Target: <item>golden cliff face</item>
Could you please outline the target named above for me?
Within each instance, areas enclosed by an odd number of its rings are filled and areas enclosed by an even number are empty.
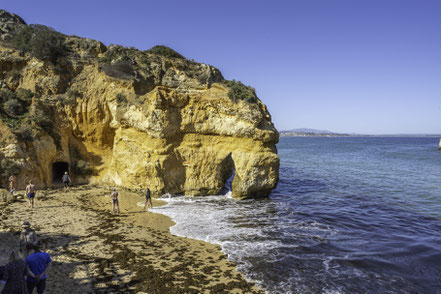
[[[3,185],[7,166],[14,165],[18,172],[19,185],[23,186],[26,179],[32,179],[40,186],[50,186],[59,178],[61,169],[67,167],[75,181],[115,185],[135,189],[149,187],[155,196],[166,193],[192,195],[216,195],[235,171],[232,186],[233,198],[266,197],[277,184],[279,164],[276,147],[278,136],[265,105],[256,97],[252,102],[229,98],[230,88],[216,68],[184,59],[168,57],[118,46],[106,47],[98,41],[66,36],[64,42],[69,50],[68,55],[58,59],[56,63],[42,60],[17,50],[6,44],[0,45],[0,85],[3,89],[3,107],[7,101],[6,93],[18,93],[26,88],[34,94],[27,113],[15,115],[4,113],[0,118],[0,158],[3,168]],[[31,137],[15,133],[25,124],[32,128]],[[51,121],[46,123],[40,116],[49,116]]]

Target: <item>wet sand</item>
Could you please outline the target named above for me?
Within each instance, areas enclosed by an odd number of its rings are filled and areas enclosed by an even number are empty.
[[[53,260],[53,266],[48,276],[46,293],[265,293],[248,281],[236,271],[235,264],[227,260],[226,255],[221,252],[219,246],[196,240],[170,235],[169,228],[174,223],[166,216],[144,211],[139,205],[145,200],[141,195],[126,191],[119,191],[121,215],[112,215],[111,210],[110,189],[91,186],[78,186],[65,193],[60,189],[38,191],[34,210],[30,208],[26,200],[14,200],[5,202],[0,198],[0,266],[7,263],[11,249],[18,246],[18,239],[23,221],[28,220],[39,236],[42,250],[49,253]],[[160,201],[153,200],[153,206],[163,205]],[[21,191],[15,195],[24,196]]]

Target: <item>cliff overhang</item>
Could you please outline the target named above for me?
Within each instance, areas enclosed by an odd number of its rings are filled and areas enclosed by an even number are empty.
[[[170,49],[162,46],[146,51],[114,45],[106,46],[99,41],[61,34],[43,26],[29,26],[19,17],[0,10],[0,170],[3,186],[9,173],[17,173],[21,186],[30,178],[41,187],[52,186],[57,180],[60,170],[67,169],[77,181],[114,185],[138,189],[149,187],[156,196],[166,193],[192,195],[214,195],[224,190],[228,179],[232,179],[232,195],[237,198],[266,197],[277,184],[279,164],[276,147],[278,135],[266,106],[259,100],[253,89],[238,82],[225,80],[219,70],[212,66],[188,60]]]

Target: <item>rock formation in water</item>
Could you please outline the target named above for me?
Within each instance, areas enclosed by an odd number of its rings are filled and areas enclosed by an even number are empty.
[[[234,173],[232,192],[234,198],[266,197],[278,182],[279,159],[275,145],[278,141],[278,133],[265,106],[257,97],[253,89],[238,82],[225,80],[219,70],[211,66],[188,60],[169,48],[158,46],[146,51],[114,45],[106,46],[99,41],[61,34],[42,25],[28,25],[19,17],[0,10],[0,168],[1,184],[5,186],[8,173],[18,173],[19,185],[22,189],[27,179],[32,179],[40,187],[47,187],[59,180],[66,169],[76,181],[113,185],[137,189],[149,186],[155,196],[165,193],[192,195],[216,195]]]

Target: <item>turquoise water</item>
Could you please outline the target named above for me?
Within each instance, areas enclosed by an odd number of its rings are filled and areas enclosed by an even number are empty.
[[[272,193],[269,199],[237,201],[227,195],[221,196],[190,198],[186,197],[168,198],[169,204],[153,210],[168,215],[177,223],[171,229],[172,233],[220,244],[231,260],[239,264],[237,269],[272,293],[441,293],[441,153],[438,149],[439,138],[331,137],[282,137],[277,147],[281,161],[279,186]]]

